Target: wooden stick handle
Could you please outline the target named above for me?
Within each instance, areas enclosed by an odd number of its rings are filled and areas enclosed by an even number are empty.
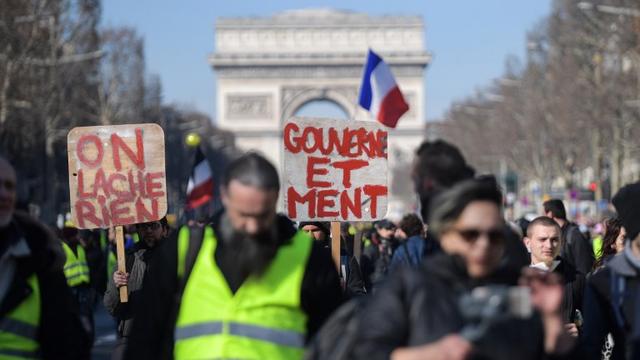
[[[116,242],[117,264],[117,270],[123,273],[126,273],[126,267],[125,252],[124,243],[123,226],[116,226]],[[122,286],[119,288],[120,296],[120,302],[124,303],[128,302],[128,290],[127,286]]]
[[[341,235],[340,226],[340,222],[331,222],[331,252],[334,263],[339,274],[340,274],[340,243]]]

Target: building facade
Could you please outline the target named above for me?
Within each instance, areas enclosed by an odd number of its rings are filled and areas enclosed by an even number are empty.
[[[282,169],[282,124],[308,102],[320,100],[330,101],[340,107],[351,119],[370,120],[369,114],[356,105],[367,49],[371,48],[383,57],[390,66],[411,110],[401,118],[397,129],[390,129],[389,138],[390,193],[389,204],[391,217],[415,206],[409,173],[411,159],[415,149],[425,137],[424,72],[430,61],[430,54],[425,50],[424,25],[422,18],[417,16],[369,16],[365,14],[327,9],[285,11],[270,17],[218,18],[215,27],[215,51],[208,59],[217,76],[217,126],[234,133],[237,146],[242,149],[260,151]]]

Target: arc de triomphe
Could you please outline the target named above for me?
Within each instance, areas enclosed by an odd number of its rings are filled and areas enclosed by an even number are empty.
[[[397,129],[389,131],[390,202],[390,216],[397,216],[414,206],[408,171],[413,152],[425,137],[424,86],[423,74],[431,56],[425,49],[424,26],[421,16],[385,16],[371,17],[365,14],[327,9],[286,11],[270,17],[218,18],[215,29],[215,51],[208,60],[217,74],[217,126],[234,132],[238,148],[259,150],[281,168],[281,131],[284,120],[294,115],[303,105],[316,100],[327,100],[336,104],[351,118],[366,120],[371,118],[367,112],[356,106],[363,65],[368,47],[378,52],[390,66],[410,106],[410,111],[401,118]]]

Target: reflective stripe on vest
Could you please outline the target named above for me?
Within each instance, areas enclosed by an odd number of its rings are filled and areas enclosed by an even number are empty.
[[[259,278],[251,276],[244,282],[235,294],[231,293],[224,277],[214,261],[214,255],[217,242],[212,229],[206,226],[201,247],[186,284],[176,325],[174,355],[176,359],[203,358],[301,359],[303,354],[307,318],[300,306],[302,280],[313,242],[307,233],[298,232],[289,244],[281,246],[265,273]],[[183,266],[188,246],[180,243],[189,241],[188,230],[181,230],[178,237],[178,274]]]
[[[64,272],[68,286],[73,287],[86,283],[87,285],[90,281],[89,270],[84,249],[79,244],[76,248],[77,252],[77,256],[73,251],[66,243],[62,242],[66,257],[66,261],[64,267]]]
[[[298,332],[274,329],[270,328],[253,325],[230,322],[228,325],[228,334],[261,340],[285,346],[294,347],[304,347],[304,336]],[[175,339],[180,340],[208,335],[215,335],[223,333],[224,322],[206,322],[183,327],[176,330]]]
[[[39,345],[37,341],[37,336],[40,319],[41,304],[39,283],[35,274],[26,279],[32,290],[31,294],[24,299],[17,307],[0,319],[0,358],[4,359],[17,358],[38,358]]]

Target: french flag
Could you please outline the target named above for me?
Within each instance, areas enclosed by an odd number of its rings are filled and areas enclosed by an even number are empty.
[[[388,65],[382,59],[378,54],[369,49],[359,96],[359,105],[372,113],[377,120],[388,127],[395,128],[399,119],[409,108],[394,78]]]
[[[203,205],[210,201],[213,196],[213,181],[211,168],[208,161],[199,146],[196,151],[194,163],[187,187],[187,196],[186,209],[194,209]]]

